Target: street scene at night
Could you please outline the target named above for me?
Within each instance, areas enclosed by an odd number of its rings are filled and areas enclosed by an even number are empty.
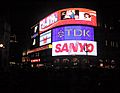
[[[120,3],[117,1],[110,1],[108,2],[96,0],[97,1],[89,0],[74,0],[68,1],[54,0],[34,1],[30,1],[23,1],[7,2],[9,3],[4,2],[1,4],[0,9],[1,13],[0,14],[0,88],[2,92],[21,93],[82,93],[86,92],[93,93],[106,93],[110,92],[115,93],[120,93],[120,74],[120,25],[120,13],[119,15]],[[6,4],[6,7],[2,6]]]

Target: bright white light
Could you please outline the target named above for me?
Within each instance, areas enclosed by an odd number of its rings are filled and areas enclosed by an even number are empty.
[[[0,44],[0,47],[3,48],[3,44]]]
[[[77,63],[74,63],[74,65],[77,65]]]
[[[37,44],[36,43],[36,38],[35,40],[34,38],[32,46],[33,45]]]
[[[103,67],[103,63],[100,63],[100,67]]]
[[[33,67],[33,64],[30,66]]]

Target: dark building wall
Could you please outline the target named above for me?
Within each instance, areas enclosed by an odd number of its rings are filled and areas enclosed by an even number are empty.
[[[97,29],[96,27],[97,31],[95,33],[95,38],[97,42],[98,52],[98,60],[101,59],[106,63],[107,62],[111,64],[112,60],[114,60],[116,64],[119,64],[120,58],[119,59],[120,51],[120,41],[119,43],[120,37],[119,38],[120,34],[119,30],[120,28],[119,19],[119,13],[118,15],[116,11],[113,11],[117,9],[118,8],[114,9],[116,8],[112,8],[106,9],[100,8],[100,11],[97,12],[101,14],[99,15],[98,16],[98,17],[100,25],[99,24]],[[110,12],[111,11],[113,12]]]
[[[0,55],[1,53],[0,62],[0,67],[3,71],[7,71],[8,67],[9,59],[9,41],[10,37],[9,39],[10,33],[10,26],[6,20],[5,17],[0,16],[0,43],[4,45],[2,46],[4,47],[0,48]]]

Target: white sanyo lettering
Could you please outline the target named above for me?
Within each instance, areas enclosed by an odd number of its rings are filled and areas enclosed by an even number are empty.
[[[57,14],[53,13],[55,14],[52,14],[46,18],[41,21],[40,22],[40,29],[42,29],[56,22],[57,22],[58,19]]]

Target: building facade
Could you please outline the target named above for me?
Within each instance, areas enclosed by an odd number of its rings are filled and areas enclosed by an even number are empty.
[[[1,71],[7,71],[9,66],[9,46],[10,34],[10,29],[11,31],[10,27],[10,23],[9,25],[8,23],[5,18],[4,19],[1,15],[0,18],[0,43],[2,46],[0,48],[0,67]]]
[[[113,37],[109,39],[109,34],[107,34],[105,24],[103,27],[104,22],[102,22],[102,19],[98,16],[97,18],[97,14],[95,10],[84,8],[65,8],[67,9],[63,9],[56,11],[48,16],[41,20],[36,24],[32,27],[33,33],[31,36],[32,43],[31,48],[27,51],[25,56],[27,56],[32,67],[49,66],[57,68],[64,67],[78,67],[82,68],[87,67],[100,67],[109,69],[114,68],[115,68],[115,64],[117,64],[120,62],[116,62],[120,59],[116,53],[119,48],[119,41],[114,41]],[[113,55],[111,51],[112,49],[113,47],[114,49],[115,55]],[[108,48],[108,46],[111,46],[112,48]]]

